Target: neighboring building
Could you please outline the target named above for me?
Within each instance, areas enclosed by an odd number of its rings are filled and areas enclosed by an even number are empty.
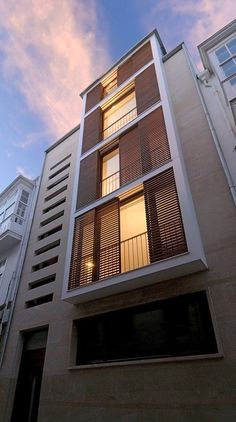
[[[25,177],[20,175],[0,194],[0,366],[2,362],[9,325],[13,310],[15,298],[18,286],[29,234],[30,225],[31,225],[37,188],[37,180],[33,181]]]
[[[214,99],[213,80],[218,81],[213,65],[197,76],[183,43],[167,54],[157,32],[153,31],[81,94],[83,101],[81,124],[47,151],[35,213],[0,380],[1,422],[29,421],[146,421],[236,421],[235,336],[236,223],[234,170],[235,156],[229,155],[229,143],[235,144],[233,113],[226,108],[222,116]],[[236,35],[235,21],[214,36],[200,46],[201,51],[212,64],[211,48],[218,50],[224,43],[223,37]],[[219,96],[223,95],[225,88],[218,84]],[[219,132],[222,117],[223,137]]]

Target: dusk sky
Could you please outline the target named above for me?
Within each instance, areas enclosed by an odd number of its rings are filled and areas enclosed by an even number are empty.
[[[235,0],[51,0],[8,0],[0,2],[0,118],[1,122],[0,141],[1,146],[0,161],[0,193],[19,173],[33,179],[40,174],[45,149],[54,142],[69,131],[80,122],[81,99],[79,93],[137,42],[156,27],[168,52],[184,40],[197,65],[199,59],[196,46],[236,17]]]

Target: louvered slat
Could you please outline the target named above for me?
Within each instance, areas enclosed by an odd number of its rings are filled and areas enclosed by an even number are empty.
[[[88,111],[99,103],[102,97],[103,88],[101,83],[100,83],[94,87],[90,92],[88,92],[86,100],[86,112]]]
[[[135,53],[128,59],[122,64],[118,67],[117,77],[118,79],[118,85],[120,85],[131,76],[140,69],[146,64],[153,59],[150,41],[143,46]]]
[[[82,153],[84,153],[98,143],[100,139],[101,129],[101,108],[99,107],[95,110],[85,118],[84,123],[83,144],[82,149]]]
[[[77,218],[75,222],[73,244],[71,262],[70,268],[69,285],[69,289],[72,289],[84,284],[90,283],[93,281],[94,267],[94,238],[95,210],[93,210]]]
[[[98,173],[99,167],[99,159],[98,152],[96,151],[91,154],[83,160],[81,161],[80,166],[80,170],[79,185],[77,203],[77,209],[78,209],[90,203],[91,202],[96,200],[99,194],[98,180],[99,172]]]
[[[135,87],[137,106],[137,111],[138,115],[160,100],[160,95],[156,75],[155,68],[153,64],[135,78]]]
[[[143,174],[144,174],[164,164],[171,158],[170,155],[169,145],[166,130],[162,107],[160,107],[154,111],[147,116],[139,122],[140,143],[141,147],[142,165],[142,170]]]
[[[112,276],[120,273],[120,241],[119,218],[119,207],[118,200],[116,200],[97,210],[96,217],[96,239],[95,243],[96,265],[96,273],[95,277],[97,280]]]
[[[159,260],[180,254],[187,251],[187,246],[184,231],[180,208],[175,183],[173,169],[169,169],[144,183],[144,191],[149,245],[150,262],[155,262]]]

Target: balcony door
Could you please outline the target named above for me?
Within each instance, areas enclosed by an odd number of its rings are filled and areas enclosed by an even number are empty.
[[[145,212],[145,208],[144,197],[141,195],[131,201],[127,202],[120,206],[120,225],[121,253],[121,272],[126,272],[149,264],[149,258],[147,234],[147,228]]]

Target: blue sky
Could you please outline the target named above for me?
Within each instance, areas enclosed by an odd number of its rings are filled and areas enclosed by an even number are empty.
[[[109,66],[149,32],[156,27],[168,52],[184,40],[197,64],[199,61],[196,46],[234,18],[235,0],[159,0],[9,0],[0,4],[0,119],[1,123],[0,140],[1,149],[0,158],[0,192],[20,173],[33,178],[40,174],[45,149],[79,123],[81,104],[79,93]]]

